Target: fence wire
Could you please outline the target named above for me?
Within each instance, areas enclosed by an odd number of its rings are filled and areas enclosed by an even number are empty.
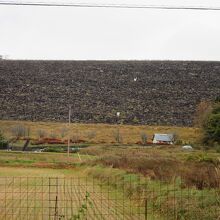
[[[0,219],[4,220],[13,220],[17,219],[28,220],[76,220],[83,219],[94,220],[98,219],[108,220],[123,219],[130,220],[137,219],[152,220],[165,219],[169,220],[176,219],[220,219],[220,192],[219,187],[199,190],[194,187],[184,186],[181,180],[176,180],[171,183],[166,183],[133,178],[131,175],[129,178],[107,178],[98,180],[94,178],[88,178],[80,177],[76,178],[44,177],[0,177]]]

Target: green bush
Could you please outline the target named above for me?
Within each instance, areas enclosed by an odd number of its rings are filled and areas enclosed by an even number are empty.
[[[215,104],[212,113],[209,115],[205,122],[203,126],[204,133],[204,137],[203,139],[204,143],[209,145],[212,146],[217,145],[215,144],[220,144],[220,102],[216,103]]]
[[[62,153],[66,151],[67,150],[62,147],[46,147],[44,150],[44,152],[53,152]]]
[[[7,149],[8,147],[8,142],[6,141],[0,141],[0,149]]]
[[[7,149],[8,145],[8,142],[5,138],[2,132],[0,130],[0,149]]]
[[[216,148],[216,152],[219,153],[220,153],[220,146],[217,146]]]

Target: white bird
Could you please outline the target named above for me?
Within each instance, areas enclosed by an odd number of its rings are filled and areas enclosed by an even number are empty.
[[[137,81],[137,77],[135,77],[134,79],[135,83]]]

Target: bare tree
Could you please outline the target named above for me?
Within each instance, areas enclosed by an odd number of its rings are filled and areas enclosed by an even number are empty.
[[[11,129],[12,135],[16,137],[17,138],[24,137],[28,134],[29,134],[28,130],[25,126],[21,125],[17,125],[15,126]]]
[[[26,136],[29,137],[30,137],[31,133],[31,129],[29,125],[26,129]]]
[[[39,138],[43,138],[47,136],[47,134],[45,130],[41,129],[40,129],[36,131],[38,132],[37,133]]]
[[[147,144],[147,134],[143,132],[139,135],[141,135],[142,144],[145,145]]]
[[[57,138],[57,136],[55,132],[53,131],[51,131],[50,136],[50,138]]]
[[[60,130],[61,137],[64,138],[67,134],[68,133],[68,129],[66,127],[62,127]]]
[[[213,110],[213,106],[211,101],[201,101],[198,105],[196,109],[194,120],[194,125],[198,127],[202,127],[204,124],[208,116],[212,111]]]
[[[117,130],[113,131],[113,136],[116,142],[118,143],[122,143],[123,141],[123,139],[119,129],[115,129]]]
[[[78,131],[76,131],[73,135],[72,133],[71,140],[75,143],[77,143],[79,141],[80,137],[80,135]]]

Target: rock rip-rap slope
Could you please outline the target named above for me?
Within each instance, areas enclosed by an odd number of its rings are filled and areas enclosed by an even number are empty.
[[[135,61],[34,61],[16,61],[4,60],[0,62],[0,119],[39,120],[47,121],[45,120],[65,121],[68,117],[68,105],[72,103],[72,121],[79,122],[93,122],[114,123],[118,121],[131,124],[137,123],[142,124],[156,124],[191,125],[196,105],[203,99],[213,99],[220,95],[220,62],[189,62]],[[118,120],[116,114],[117,111],[122,112]]]

